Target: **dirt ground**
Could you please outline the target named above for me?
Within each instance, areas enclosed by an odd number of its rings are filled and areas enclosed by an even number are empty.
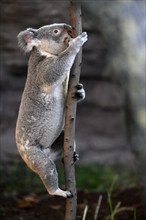
[[[64,216],[65,199],[58,197],[53,197],[46,195],[38,197],[33,194],[22,196],[14,196],[6,194],[1,193],[0,202],[0,219],[3,220],[38,220],[36,219],[43,220],[63,220]],[[121,203],[120,207],[126,209],[122,211],[116,215],[115,220],[142,220],[146,219],[146,211],[144,203],[144,191],[142,187],[136,187],[138,188],[133,188],[122,191],[114,192],[112,194],[112,205],[114,209],[118,202],[122,202]],[[83,192],[78,192],[78,197],[77,220],[82,219],[83,214],[86,204],[88,207],[88,211],[86,216],[86,220],[93,220],[95,211],[99,197],[99,196],[103,196],[102,197],[101,203],[98,215],[98,220],[105,220],[110,214],[109,205],[107,199],[107,193],[103,193]],[[107,218],[110,220],[112,218]]]

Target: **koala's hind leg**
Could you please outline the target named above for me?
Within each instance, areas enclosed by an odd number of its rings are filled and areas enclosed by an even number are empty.
[[[61,153],[62,159],[61,160],[63,164],[64,162],[63,154],[63,150],[64,136],[64,131],[62,131],[60,135],[56,140],[51,147],[52,151],[55,151],[60,152],[61,149]],[[76,163],[79,159],[79,154],[76,153],[76,143],[74,140],[74,151],[73,155],[72,159],[73,157],[73,162]],[[60,157],[60,154],[59,155]]]
[[[28,148],[22,156],[27,165],[35,172],[39,175],[45,186],[47,190],[50,195],[56,195],[68,198],[72,196],[71,192],[61,190],[58,185],[58,175],[55,164],[49,157],[48,159],[48,155],[44,155],[46,154],[38,147],[33,147],[35,146]]]

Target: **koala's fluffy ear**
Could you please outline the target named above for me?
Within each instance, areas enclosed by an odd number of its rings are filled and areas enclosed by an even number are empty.
[[[26,30],[19,33],[17,37],[18,39],[18,44],[21,49],[25,52],[26,52],[26,53],[31,51],[35,45],[36,47],[38,46],[40,41],[37,38],[37,29],[28,28],[27,30],[26,28]]]

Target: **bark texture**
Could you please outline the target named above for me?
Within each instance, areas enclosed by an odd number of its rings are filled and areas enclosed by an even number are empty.
[[[70,76],[68,93],[66,105],[65,127],[64,144],[64,162],[65,174],[66,184],[67,190],[71,191],[73,195],[73,197],[69,199],[66,200],[65,220],[74,220],[76,219],[77,199],[76,182],[75,175],[75,170],[73,160],[74,147],[75,135],[75,129],[76,113],[77,103],[75,99],[73,99],[73,95],[75,90],[75,87],[79,81],[81,64],[82,55],[82,51],[80,50],[75,60],[73,67],[72,67]],[[73,28],[73,37],[75,37],[80,34],[81,34],[82,30],[81,19],[81,6],[80,1],[71,0],[70,5],[70,11],[71,25]]]

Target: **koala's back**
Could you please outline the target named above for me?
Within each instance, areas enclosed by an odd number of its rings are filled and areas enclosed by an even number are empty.
[[[52,89],[45,83],[36,84],[35,80],[36,76],[34,63],[31,67],[31,75],[32,73],[32,68],[34,68],[34,77],[29,77],[29,71],[28,75],[20,106],[17,122],[16,133],[16,141],[20,143],[21,142],[29,142],[33,146],[37,143],[45,148],[51,146],[52,144],[59,135],[63,128],[64,120],[64,116],[65,96],[63,84],[59,85]],[[37,73],[40,74],[42,73]]]

